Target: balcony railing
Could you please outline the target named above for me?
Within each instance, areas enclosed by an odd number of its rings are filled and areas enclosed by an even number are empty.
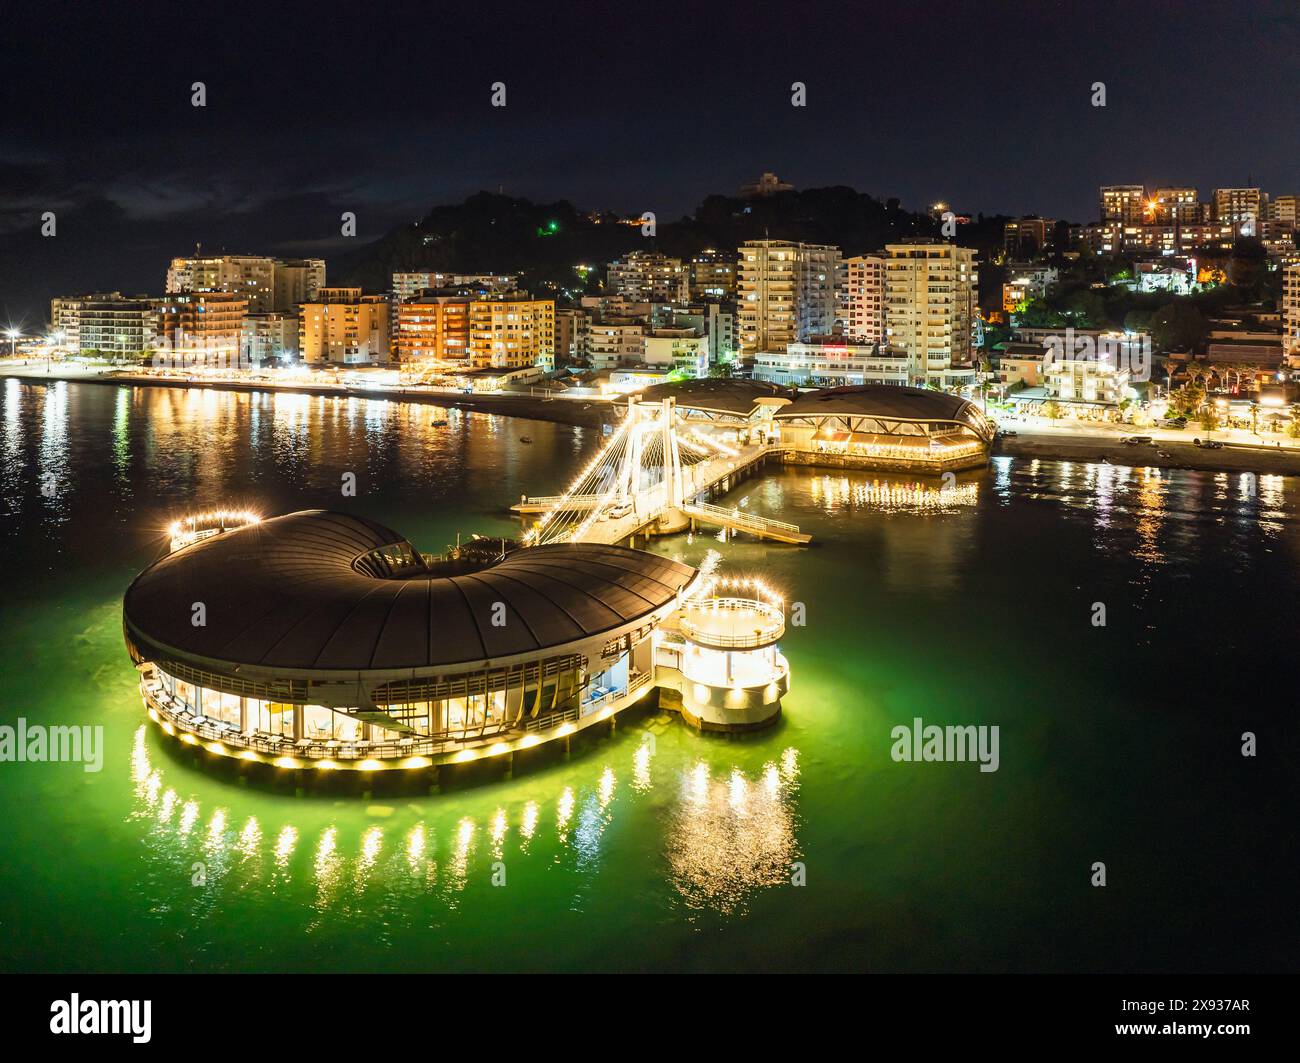
[[[453,735],[424,736],[414,735],[396,740],[376,741],[304,738],[296,740],[291,736],[279,736],[261,732],[246,733],[229,724],[192,714],[182,702],[145,678],[141,683],[141,692],[147,707],[176,731],[204,742],[215,742],[235,750],[249,750],[275,757],[282,756],[308,762],[332,761],[395,760],[411,757],[434,757],[476,748],[491,739],[504,741],[522,734],[541,734],[610,707],[621,708],[654,681],[653,672],[634,675],[625,690],[611,690],[571,708],[508,724],[497,721]]]
[[[711,598],[703,601],[689,603],[681,614],[679,625],[684,635],[695,644],[717,649],[757,649],[775,642],[784,632],[784,614],[776,606],[754,599],[724,598]]]

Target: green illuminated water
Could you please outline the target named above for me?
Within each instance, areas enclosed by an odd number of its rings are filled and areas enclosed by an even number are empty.
[[[1226,970],[1293,967],[1293,679],[1300,481],[1001,459],[976,476],[974,504],[940,512],[884,512],[869,497],[873,477],[802,468],[744,483],[730,498],[800,525],[816,537],[811,549],[674,537],[652,547],[695,564],[715,548],[727,573],[759,573],[807,611],[782,642],[794,679],[781,725],[745,740],[698,736],[674,718],[644,711],[561,751],[535,749],[508,779],[496,768],[462,772],[436,793],[385,777],[364,794],[353,780],[295,788],[292,777],[197,760],[146,723],[120,633],[120,596],[133,575],[160,553],[165,523],[187,509],[239,504],[270,513],[317,507],[354,509],[397,528],[425,550],[440,550],[460,532],[509,533],[512,500],[561,489],[599,438],[575,428],[456,413],[435,429],[430,409],[379,402],[0,381],[0,532],[6,576],[0,646],[0,723],[102,724],[106,751],[98,774],[74,764],[0,763],[0,965],[9,970],[398,970],[493,969]],[[1000,726],[1000,770],[981,774],[973,764],[892,762],[890,729],[919,715],[928,723]],[[1257,732],[1260,756],[1240,756],[1242,731]],[[1089,885],[1093,861],[1106,862],[1108,886]],[[346,471],[357,473],[358,498],[339,493]],[[1092,626],[1094,602],[1107,605],[1107,626]]]

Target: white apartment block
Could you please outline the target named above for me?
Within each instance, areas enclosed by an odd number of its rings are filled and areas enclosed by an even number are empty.
[[[813,336],[831,334],[836,318],[836,281],[842,255],[838,247],[777,240],[751,240],[739,249],[738,297],[739,341],[742,354],[784,350],[789,343],[805,342]]]
[[[917,386],[932,383],[945,389],[970,385],[975,381],[972,338],[977,304],[977,279],[974,250],[930,239],[917,239],[886,247],[886,338],[889,346],[907,352],[911,380]]]
[[[1130,377],[1127,371],[1117,369],[1106,361],[1094,359],[1054,359],[1042,368],[1043,382],[1051,398],[1063,402],[1096,406],[1116,406],[1123,398]]]
[[[832,387],[871,384],[909,385],[909,359],[906,352],[873,344],[792,343],[782,352],[761,352],[755,355],[754,379],[789,386],[812,387]]]
[[[426,289],[473,288],[487,292],[504,293],[517,291],[518,278],[514,275],[480,274],[463,274],[423,271],[397,272],[392,274],[392,293],[394,303],[402,302],[419,295]]]
[[[82,302],[79,313],[79,350],[83,353],[92,353],[111,358],[138,358],[146,356],[155,349],[157,341],[157,317],[153,299],[141,296],[104,299],[90,298]]]
[[[606,290],[610,293],[630,301],[671,302],[685,301],[689,296],[689,271],[682,261],[654,251],[636,251],[608,264]]]
[[[56,298],[51,301],[52,331],[61,335],[63,347],[82,353],[112,358],[143,358],[155,349],[157,344],[157,317],[155,300],[147,296],[125,296],[120,291]]]
[[[882,344],[885,339],[884,288],[885,262],[884,256],[857,256],[843,260],[843,283],[840,301],[840,318],[845,336],[866,344]]]
[[[643,338],[643,358],[646,366],[665,367],[682,371],[696,378],[707,377],[709,372],[710,356],[708,339],[691,327],[654,329]]]
[[[592,367],[597,370],[640,365],[644,361],[645,347],[645,326],[639,322],[606,320],[590,324],[587,334],[587,355]]]

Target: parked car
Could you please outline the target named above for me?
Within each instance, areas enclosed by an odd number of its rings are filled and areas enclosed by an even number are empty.
[[[1221,441],[1213,440],[1202,440],[1196,437],[1193,441],[1194,445],[1206,449],[1222,449],[1224,445]]]
[[[1178,417],[1176,418],[1168,419],[1166,422],[1166,427],[1176,429],[1184,429],[1187,425],[1187,419],[1183,417]]]
[[[1155,442],[1152,436],[1138,435],[1122,438],[1121,443],[1125,445],[1154,445]]]

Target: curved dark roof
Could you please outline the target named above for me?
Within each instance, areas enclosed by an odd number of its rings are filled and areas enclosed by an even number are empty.
[[[701,410],[747,416],[753,411],[759,399],[792,399],[796,393],[792,389],[772,383],[738,378],[703,378],[690,380],[671,381],[649,387],[640,393],[637,401],[658,402],[673,397],[679,405]]]
[[[869,384],[826,389],[801,395],[791,404],[777,411],[776,418],[831,416],[869,416],[908,421],[956,421],[971,423],[971,414],[978,416],[978,410],[972,403],[958,396],[934,390],[884,384]]]
[[[405,544],[400,534],[366,518],[326,511],[305,511],[277,517],[203,540],[164,557],[137,576],[124,597],[126,631],[143,651],[171,652],[212,662],[286,669],[320,670],[421,669],[544,651],[623,626],[671,602],[696,574],[694,569],[661,556],[617,546],[564,544],[517,550],[498,563],[468,574],[443,576],[426,572],[396,580],[359,572],[353,562],[377,548]],[[190,614],[195,601],[205,604],[206,626],[193,627]],[[504,603],[504,625],[493,625],[494,604]]]

